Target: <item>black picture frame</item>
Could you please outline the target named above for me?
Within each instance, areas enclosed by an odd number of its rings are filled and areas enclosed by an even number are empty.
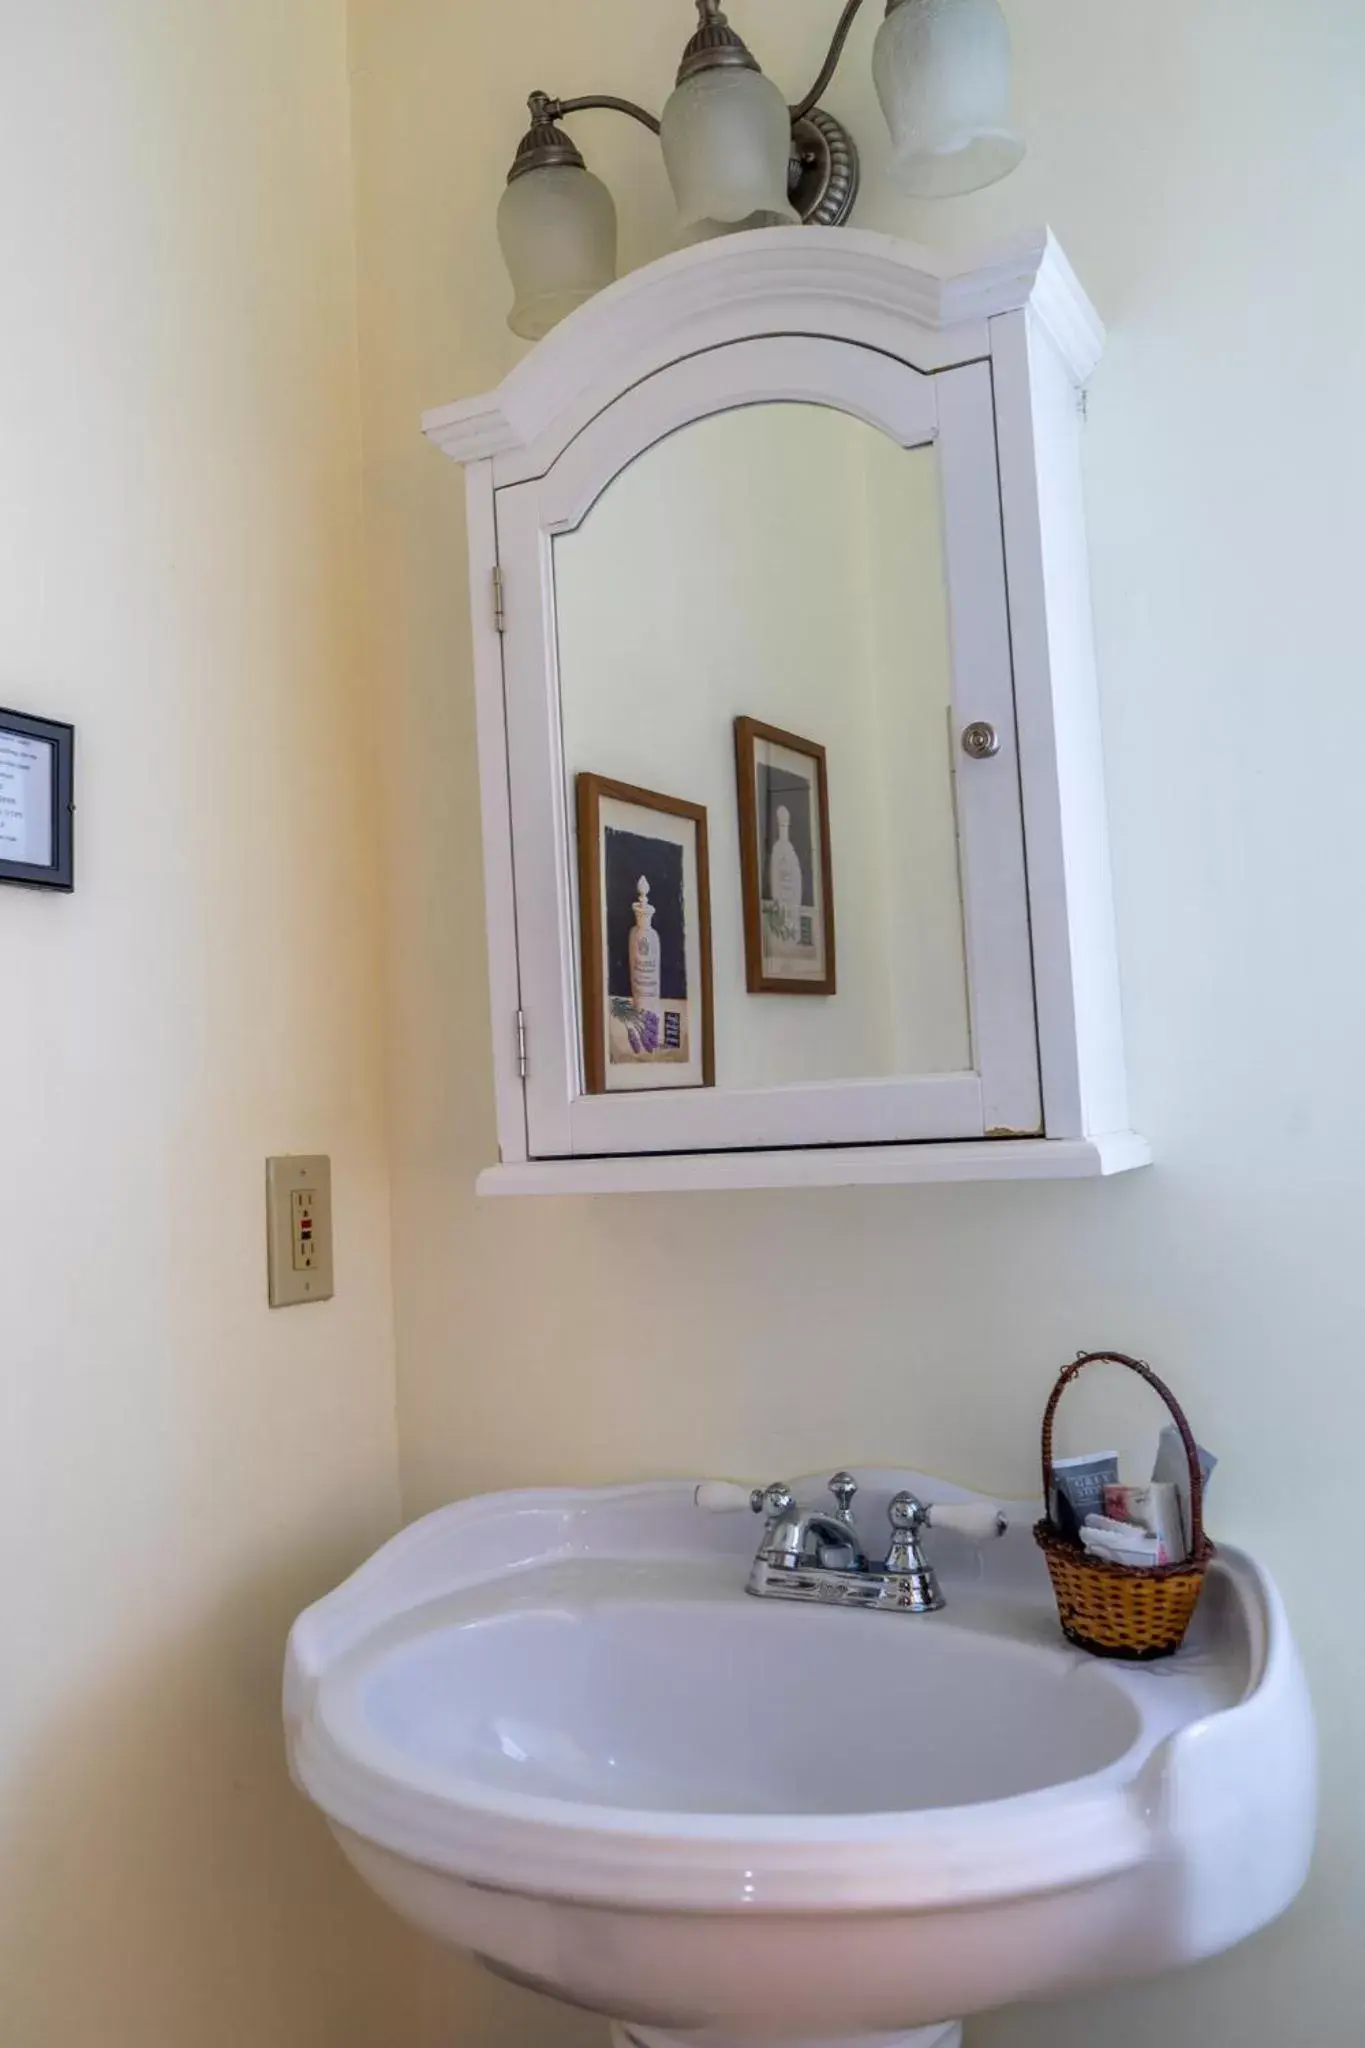
[[[0,882],[67,892],[74,890],[74,766],[75,732],[73,725],[0,708],[0,798],[3,798],[3,744],[7,739],[38,743],[51,748],[50,837],[51,861],[43,863],[7,858],[0,846]]]

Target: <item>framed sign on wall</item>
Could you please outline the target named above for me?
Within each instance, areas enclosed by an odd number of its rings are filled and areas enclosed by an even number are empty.
[[[67,724],[0,709],[0,881],[69,891],[74,887],[73,832],[74,794],[74,728]]]

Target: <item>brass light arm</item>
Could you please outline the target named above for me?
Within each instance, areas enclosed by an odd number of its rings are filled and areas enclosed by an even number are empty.
[[[607,95],[590,95],[566,99],[549,100],[547,111],[549,119],[554,120],[582,111],[599,110],[615,111],[627,115],[657,135],[661,132],[661,121],[635,102],[624,98]]]
[[[848,0],[836,29],[824,64],[811,90],[791,109],[793,123],[798,122],[808,115],[817,104],[834,77],[854,22],[863,4],[863,0]]]

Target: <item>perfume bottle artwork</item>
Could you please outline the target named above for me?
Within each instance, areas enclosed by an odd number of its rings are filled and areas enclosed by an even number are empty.
[[[652,927],[656,909],[650,902],[650,885],[647,876],[640,876],[637,886],[638,893],[634,906],[634,927],[629,936],[628,951],[631,999],[639,1007],[658,1002],[660,995],[660,973],[661,951],[659,935]]]
[[[786,805],[779,805],[776,812],[778,836],[770,857],[770,892],[775,911],[776,934],[783,943],[792,945],[800,943],[803,894],[803,878],[801,862],[790,837],[791,811]]]
[[[800,772],[784,763],[758,762],[757,767],[760,828],[765,844],[765,891],[763,899],[763,949],[768,972],[784,976],[822,970],[820,955],[816,898],[817,876],[815,833],[817,828],[812,785]]]
[[[608,1061],[612,1067],[685,1063],[691,1058],[686,960],[683,851],[679,844],[607,827],[604,847],[609,987]]]
[[[826,749],[822,745],[742,715],[735,722],[746,984],[750,995],[836,995],[833,892]]]

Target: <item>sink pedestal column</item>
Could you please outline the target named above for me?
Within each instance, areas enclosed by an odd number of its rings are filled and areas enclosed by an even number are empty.
[[[649,2028],[614,2023],[612,2027],[612,2048],[963,2048],[963,2030],[960,2022],[945,2022],[899,2034],[866,2035],[838,2041],[827,2040],[761,2044],[753,2040],[727,2042],[712,2036],[680,2035]]]

